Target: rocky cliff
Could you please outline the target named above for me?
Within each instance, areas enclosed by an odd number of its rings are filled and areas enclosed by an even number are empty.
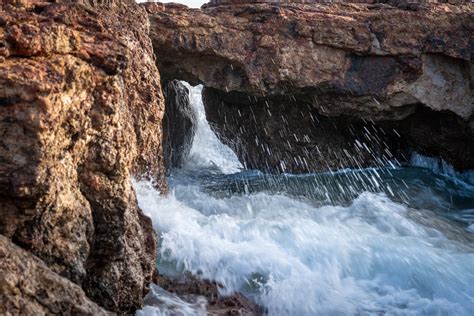
[[[155,278],[156,237],[149,219],[141,213],[131,182],[132,177],[151,179],[159,190],[166,191],[165,166],[180,165],[192,138],[193,124],[185,89],[173,79],[205,84],[203,96],[209,122],[222,140],[233,148],[246,167],[279,172],[302,172],[386,164],[395,158],[403,160],[413,150],[446,159],[460,169],[474,169],[473,47],[473,4],[460,0],[443,3],[395,1],[330,1],[281,1],[278,5],[269,0],[215,0],[199,10],[176,4],[136,4],[131,0],[3,0],[0,9],[0,313],[35,314],[82,314],[131,313],[142,304],[149,283]],[[179,283],[161,278],[161,286],[184,297],[188,293],[208,296],[210,308],[217,312],[263,312],[239,295],[229,298],[216,298],[218,285],[193,279]],[[166,106],[160,82],[166,82],[167,109],[166,136],[161,125]]]
[[[398,1],[349,1],[303,4],[298,1],[214,1],[200,10],[177,5],[146,4],[151,22],[151,34],[160,70],[165,78],[177,78],[206,85],[205,104],[209,121],[221,139],[235,150],[241,161],[249,167],[275,171],[302,172],[384,164],[395,158],[405,161],[412,150],[435,156],[440,156],[460,169],[474,169],[474,148],[472,82],[472,44],[474,4],[459,0],[458,5],[442,3]]]
[[[40,1],[11,1],[12,5],[3,4],[0,18],[0,233],[41,259],[58,277],[52,277],[60,283],[59,275],[82,287],[88,297],[110,311],[130,312],[140,306],[155,269],[156,247],[155,234],[150,220],[139,210],[130,177],[151,177],[159,188],[165,190],[161,122],[164,111],[164,101],[148,31],[147,12],[132,2],[105,1],[58,1],[63,3],[51,3]],[[17,300],[25,291],[19,281],[17,290],[4,289],[2,280],[1,306]],[[49,296],[76,295],[45,289]],[[42,283],[32,274],[30,282]],[[93,304],[86,308],[95,314]]]

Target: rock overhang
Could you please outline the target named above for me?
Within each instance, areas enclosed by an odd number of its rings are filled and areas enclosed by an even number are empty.
[[[164,77],[183,79],[193,83],[201,83],[211,90],[207,94],[219,98],[205,106],[213,120],[212,125],[224,142],[230,144],[234,150],[242,152],[241,159],[245,163],[242,147],[252,147],[248,143],[235,146],[235,131],[227,135],[224,122],[229,122],[229,117],[238,116],[240,109],[253,102],[254,106],[265,107],[274,99],[288,100],[287,108],[300,107],[304,110],[308,105],[315,114],[336,119],[341,116],[349,116],[357,120],[380,122],[397,122],[391,127],[404,126],[416,116],[418,124],[427,124],[414,113],[425,113],[425,108],[439,118],[455,116],[464,132],[460,146],[472,151],[474,146],[470,139],[474,108],[472,97],[472,49],[469,37],[474,28],[472,24],[473,5],[465,1],[458,1],[456,5],[434,1],[313,1],[237,1],[215,0],[198,10],[162,4],[159,11],[151,4],[145,5],[150,15],[152,40],[160,69]],[[422,146],[407,133],[406,146],[429,154],[441,156],[460,168],[474,168],[473,162],[465,159],[459,164],[453,157],[461,155],[459,148],[452,154],[453,150],[433,149],[434,146]],[[222,108],[235,109],[219,118],[215,115]],[[433,125],[428,129],[433,133],[441,133],[440,127],[433,129]],[[291,151],[284,151],[282,156],[291,156]],[[287,115],[290,111],[280,111],[276,114]],[[253,166],[265,169],[265,163]],[[240,126],[249,123],[234,122]]]

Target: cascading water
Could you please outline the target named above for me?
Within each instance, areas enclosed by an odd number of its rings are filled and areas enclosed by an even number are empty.
[[[206,117],[201,97],[202,86],[192,87],[187,82],[182,82],[189,90],[189,99],[191,104],[197,115],[197,126],[196,133],[188,160],[185,169],[196,171],[213,169],[216,171],[227,174],[238,172],[242,167],[236,156],[232,150],[220,142],[217,137],[212,131],[206,120]]]
[[[240,165],[230,149],[221,144],[207,125],[200,97],[201,87],[190,87],[190,99],[199,115],[199,125],[190,158],[185,168],[173,171],[169,179],[171,194],[162,198],[148,182],[135,182],[140,207],[151,217],[160,237],[158,268],[162,273],[174,275],[189,271],[204,278],[215,280],[225,286],[223,292],[240,291],[266,308],[269,315],[474,315],[474,186],[462,177],[455,178],[418,167],[354,170],[316,174],[268,176],[257,171],[240,171]],[[179,311],[183,315],[204,313],[201,305],[182,302]],[[166,310],[148,306],[140,314],[167,314]],[[166,307],[167,296],[155,289]],[[420,166],[422,161],[419,156],[415,158]]]

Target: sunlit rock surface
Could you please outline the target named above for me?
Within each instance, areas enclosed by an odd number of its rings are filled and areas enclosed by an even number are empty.
[[[119,1],[83,1],[84,4],[13,1],[13,5],[3,5],[0,20],[0,233],[40,258],[55,272],[81,286],[89,298],[111,311],[130,312],[141,306],[143,296],[155,270],[156,246],[155,235],[150,219],[144,216],[138,206],[131,182],[132,175],[150,177],[159,188],[165,189],[163,158],[161,144],[162,135],[161,124],[164,108],[159,76],[148,35],[148,20],[144,10],[131,2],[126,6]]]
[[[393,158],[404,160],[410,150],[415,149],[427,155],[440,156],[460,169],[474,168],[474,162],[471,39],[474,4],[462,1],[458,5],[424,2],[412,5],[407,1],[375,1],[371,3],[316,3],[312,4],[290,3],[248,3],[262,1],[215,1],[200,10],[172,4],[146,4],[151,23],[151,35],[161,73],[165,78],[186,80],[193,83],[202,83],[208,88],[206,110],[212,126],[223,141],[234,149],[244,164],[261,169],[280,171],[302,172],[379,164]],[[318,115],[329,125],[334,125],[333,132],[317,122]],[[256,121],[274,125],[272,130],[265,129]],[[363,128],[370,129],[373,124],[375,130],[369,133]],[[314,161],[309,167],[304,159]]]

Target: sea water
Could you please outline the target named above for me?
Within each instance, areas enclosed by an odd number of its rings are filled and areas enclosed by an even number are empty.
[[[265,307],[269,315],[474,315],[474,183],[472,173],[457,174],[444,163],[414,154],[411,167],[391,166],[386,168],[342,171],[300,175],[267,175],[260,172],[243,170],[234,153],[217,139],[206,122],[200,94],[201,87],[189,87],[191,102],[199,118],[196,136],[186,167],[173,171],[169,178],[170,194],[164,198],[147,182],[134,182],[140,207],[150,217],[160,237],[157,262],[159,271],[174,277],[186,271],[203,278],[214,280],[223,285],[222,296],[238,291]],[[158,302],[139,311],[137,315],[205,315],[203,303],[186,302],[154,285],[149,295]]]

